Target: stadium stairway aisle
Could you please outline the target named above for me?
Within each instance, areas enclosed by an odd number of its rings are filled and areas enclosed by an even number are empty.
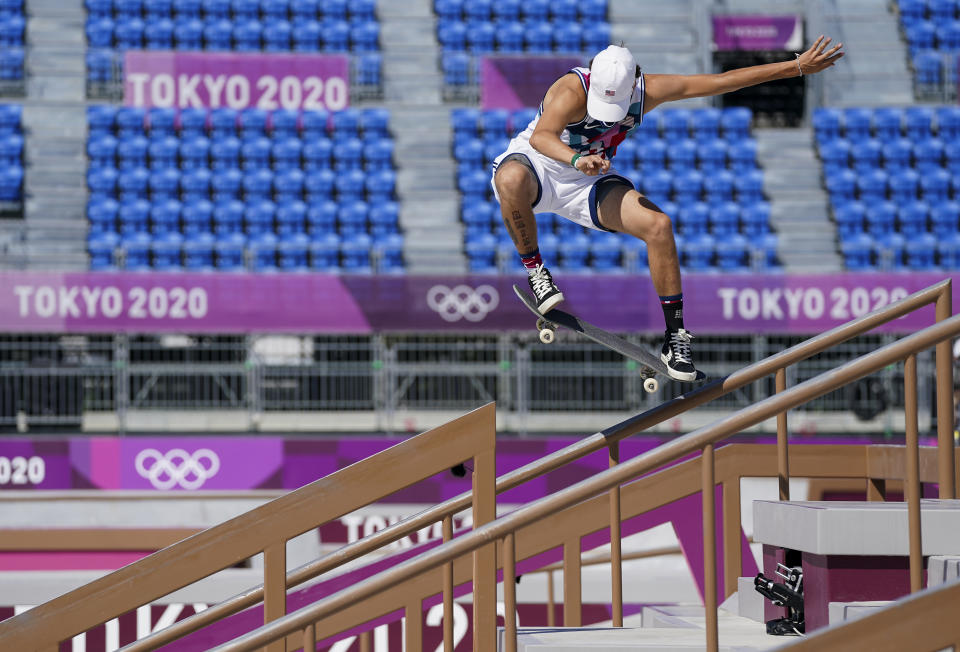
[[[835,228],[828,218],[828,198],[822,187],[820,163],[811,145],[813,137],[811,128],[769,129],[754,129],[757,146],[758,163],[764,168],[764,190],[771,204],[770,224],[780,236],[780,242],[790,245],[780,247],[778,253],[785,268],[794,273],[822,272],[826,273],[842,271],[843,265],[835,246]]]
[[[87,227],[83,212],[86,194],[85,173],[85,151],[86,123],[85,112],[83,4],[58,0],[31,0],[25,4],[28,16],[26,65],[28,70],[27,95],[23,102],[23,125],[25,136],[25,156],[28,172],[25,177],[25,252],[29,266],[46,269],[84,269],[88,266],[84,243]]]
[[[450,107],[441,102],[442,77],[437,64],[439,47],[436,38],[436,23],[431,0],[410,0],[406,2],[378,2],[378,12],[381,23],[381,46],[383,55],[384,102],[391,112],[390,126],[394,137],[398,170],[396,192],[401,201],[400,225],[405,234],[404,256],[408,273],[430,273],[453,274],[466,272],[466,261],[462,251],[463,232],[458,213],[458,198],[454,175],[455,166],[450,145],[452,138],[449,115]]]
[[[701,53],[710,53],[710,49],[701,45],[700,38],[709,38],[708,23],[699,24],[699,18],[705,15],[702,3],[697,0],[673,0],[666,2],[659,0],[609,0],[609,18],[611,25],[613,42],[623,41],[625,46],[631,50],[644,71],[667,74],[693,74],[709,72]],[[698,99],[690,102],[685,102],[684,106],[707,106],[708,102]]]

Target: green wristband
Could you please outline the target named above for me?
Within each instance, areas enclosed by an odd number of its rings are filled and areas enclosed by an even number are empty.
[[[577,160],[581,157],[581,153],[575,153],[572,158],[570,163],[572,167],[576,168],[576,164]]]

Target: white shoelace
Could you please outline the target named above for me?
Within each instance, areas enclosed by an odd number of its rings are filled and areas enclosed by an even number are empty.
[[[684,329],[680,329],[670,334],[670,347],[676,361],[691,363],[690,342],[694,336]]]
[[[543,265],[541,264],[529,272],[532,287],[535,293],[539,296],[550,290],[552,286],[552,280],[548,272],[545,270]]]

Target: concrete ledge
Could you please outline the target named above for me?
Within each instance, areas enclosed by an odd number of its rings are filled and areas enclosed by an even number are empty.
[[[890,605],[891,601],[863,601],[859,602],[828,602],[829,623],[831,626],[870,615],[876,611]]]
[[[943,584],[960,580],[960,556],[954,555],[940,555],[936,556],[931,556],[928,560],[928,570],[927,587],[930,588]]]
[[[909,540],[907,504],[902,502],[794,501],[754,501],[754,541],[780,548],[787,548],[822,555],[850,555],[905,556],[909,554]],[[948,555],[960,552],[960,500],[921,500],[923,556]]]

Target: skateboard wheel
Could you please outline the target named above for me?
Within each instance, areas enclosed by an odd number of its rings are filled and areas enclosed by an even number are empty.
[[[647,393],[653,393],[657,391],[659,385],[656,378],[648,378],[643,381],[643,385],[644,389]]]
[[[555,339],[555,331],[551,328],[545,327],[540,329],[539,334],[539,338],[542,343],[547,344],[551,344]]]

